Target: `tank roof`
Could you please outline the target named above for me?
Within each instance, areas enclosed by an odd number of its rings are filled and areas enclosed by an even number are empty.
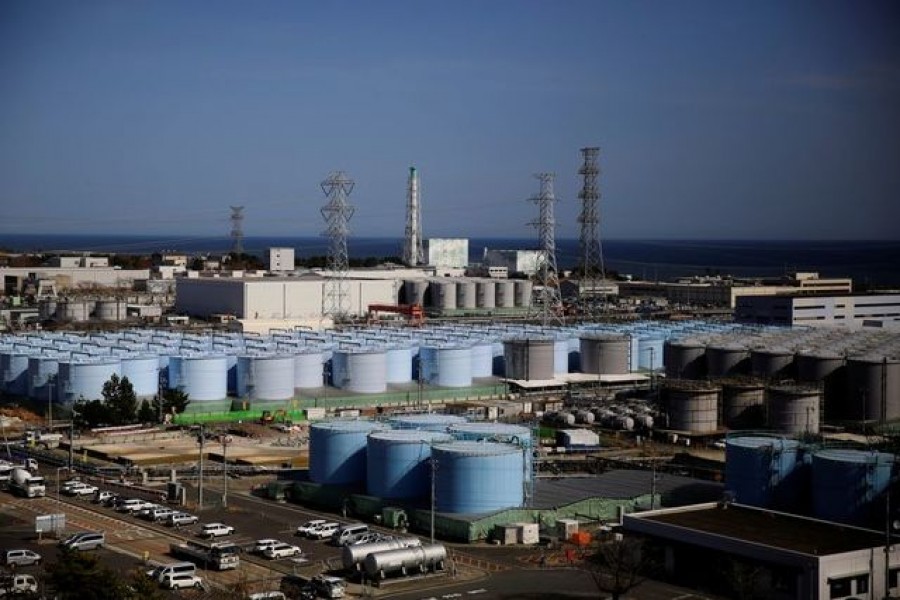
[[[746,436],[736,436],[726,438],[726,444],[729,445],[754,449],[769,446],[778,446],[783,449],[795,449],[800,447],[800,442],[788,438],[771,436],[750,435]]]
[[[437,444],[434,445],[434,450],[452,454],[468,455],[473,456],[484,456],[505,455],[522,452],[521,448],[508,444],[494,442],[472,441],[464,440]]]
[[[384,441],[403,443],[438,443],[451,442],[453,439],[451,435],[443,432],[412,429],[402,429],[398,430],[377,430],[369,434],[369,438]]]
[[[832,448],[818,451],[813,454],[813,457],[839,462],[866,464],[879,463],[891,463],[895,462],[895,455],[888,453],[873,451],[843,448]]]

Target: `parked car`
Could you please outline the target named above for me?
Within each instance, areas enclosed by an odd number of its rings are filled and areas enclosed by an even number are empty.
[[[250,552],[261,554],[268,548],[282,543],[280,540],[272,539],[261,539],[256,541],[253,548]]]
[[[15,549],[6,551],[5,556],[5,564],[8,566],[19,566],[40,565],[42,560],[42,556],[34,551],[26,549]]]
[[[4,597],[8,594],[15,597],[19,597],[23,595],[27,597],[34,597],[38,590],[38,586],[37,581],[34,576],[26,574],[0,574],[0,596]]]
[[[340,524],[336,522],[327,522],[319,526],[315,527],[310,530],[309,537],[313,538],[322,539],[330,538],[340,528]]]
[[[284,543],[279,543],[264,549],[263,554],[266,558],[275,559],[299,556],[302,552],[300,548],[297,546]]]
[[[161,585],[162,587],[173,590],[178,590],[188,588],[193,588],[202,589],[204,586],[201,578],[192,574],[168,574],[163,577]]]
[[[105,544],[105,535],[101,532],[83,532],[74,534],[60,542],[61,547],[71,550],[81,551],[102,548]]]
[[[72,478],[62,483],[59,487],[59,491],[62,493],[66,493],[68,489],[74,486],[79,485],[83,483],[80,478]]]
[[[158,522],[165,521],[168,517],[176,512],[173,509],[165,507],[158,507],[148,510],[147,512],[140,515],[143,519],[153,522]]]
[[[94,495],[92,502],[105,505],[110,501],[117,495],[112,492],[107,490],[97,490]]]
[[[188,525],[192,525],[198,523],[199,519],[197,516],[184,512],[176,512],[173,514],[168,516],[166,520],[167,525],[177,527]]]
[[[77,483],[63,490],[68,495],[85,497],[84,496],[94,495],[98,490],[97,486],[85,483]]]
[[[309,537],[311,529],[324,525],[327,521],[323,519],[314,519],[316,520],[311,520],[297,527],[296,531],[296,535],[304,536]]]
[[[134,513],[154,504],[152,502],[137,498],[131,498],[121,502],[116,508],[117,512]]]
[[[209,538],[224,536],[233,534],[235,532],[235,528],[222,523],[215,522],[203,525],[198,535],[202,537],[211,537]]]
[[[132,515],[141,518],[145,518],[150,512],[164,507],[158,504],[154,503],[147,503],[142,507],[136,510],[132,511]]]

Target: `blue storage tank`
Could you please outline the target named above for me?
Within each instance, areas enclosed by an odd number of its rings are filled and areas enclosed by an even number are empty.
[[[386,349],[386,382],[392,384],[400,384],[412,382],[413,350],[411,346],[393,346]]]
[[[189,408],[193,412],[203,409],[212,409],[214,404],[223,403],[227,397],[227,357],[223,355],[201,354],[182,354],[170,357],[168,379],[168,385],[170,389],[179,389],[188,395],[191,401]]]
[[[13,395],[26,396],[28,392],[28,385],[29,359],[37,350],[19,348],[4,351],[0,357],[2,360],[2,373],[4,385],[4,390],[9,394]]]
[[[159,394],[159,357],[155,355],[142,354],[129,354],[120,357],[122,378],[127,377],[132,386],[138,400],[149,399]]]
[[[46,350],[39,355],[28,357],[28,363],[27,386],[29,398],[46,401],[52,392],[54,398],[59,398],[58,387],[51,392],[49,384],[52,380],[54,386],[58,385],[56,381],[59,369],[59,359],[69,357],[68,353],[61,354]]]
[[[657,371],[664,367],[663,360],[664,353],[663,351],[665,339],[663,337],[651,336],[639,336],[637,338],[638,342],[637,347],[637,364],[639,369]]]
[[[226,389],[227,393],[238,395],[238,361],[237,348],[233,349],[229,349],[224,352],[226,363]],[[221,352],[219,349],[217,352]]]
[[[432,456],[437,464],[435,487],[435,504],[438,512],[469,514],[479,514],[522,506],[524,498],[523,455],[519,447],[501,443],[466,441],[457,441],[445,444],[438,444],[432,447]]]
[[[299,350],[294,355],[294,387],[300,389],[312,389],[324,387],[324,364],[325,360],[324,353],[320,350]]]
[[[59,361],[58,383],[60,384],[60,404],[69,406],[79,399],[92,400],[102,399],[103,386],[114,374],[121,377],[121,360],[117,357],[71,357]]]
[[[886,490],[891,480],[895,462],[895,455],[886,453],[848,449],[826,449],[814,453],[812,457],[812,482],[813,516],[821,519],[851,524],[866,524],[872,515],[873,507],[872,501]]]
[[[367,435],[385,427],[375,421],[355,420],[318,422],[311,424],[309,430],[309,477],[314,483],[333,485],[345,485],[364,484],[367,479]]]
[[[335,351],[332,357],[331,372],[333,383],[335,387],[359,393],[381,393],[387,390],[387,352],[383,349],[377,349],[365,348],[363,349],[340,349]]]
[[[786,510],[796,509],[805,483],[800,443],[793,439],[755,435],[729,437],[726,441],[726,460],[725,481],[726,487],[734,496],[735,502],[759,507]]]
[[[466,423],[467,419],[462,416],[432,413],[426,413],[424,414],[416,414],[393,416],[389,419],[389,423],[397,429],[416,429],[428,431],[443,432],[447,432],[449,427]]]
[[[554,363],[553,370],[554,374],[565,374],[569,372],[569,337],[561,336],[554,339]]]
[[[460,440],[475,441],[487,441],[507,444],[519,447],[524,456],[524,479],[529,482],[532,478],[533,454],[534,443],[531,430],[525,426],[504,423],[482,422],[468,422],[449,426],[449,431],[454,437]]]
[[[443,387],[468,387],[472,385],[472,367],[471,350],[470,346],[448,345],[431,345],[419,347],[419,368],[423,381],[431,385]]]
[[[249,397],[251,402],[260,401],[284,401],[293,398],[294,392],[295,362],[294,356],[287,354],[251,354],[239,356],[237,364],[237,395],[242,398]]]
[[[471,348],[472,374],[472,378],[485,378],[493,376],[493,344],[488,341],[476,342]]]
[[[406,430],[380,431],[369,434],[367,444],[367,494],[381,498],[394,499],[412,499],[423,498],[430,495],[431,468],[430,461],[432,444],[450,442],[453,438],[448,434],[435,431],[413,430]]]

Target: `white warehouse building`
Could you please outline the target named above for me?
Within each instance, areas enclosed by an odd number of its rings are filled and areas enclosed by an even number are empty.
[[[543,251],[539,250],[515,250],[489,249],[485,248],[484,252],[483,261],[484,266],[488,268],[493,267],[505,267],[510,274],[515,273],[519,273],[527,275],[533,275],[537,273],[543,261]]]
[[[240,320],[281,321],[319,321],[325,312],[324,299],[327,279],[318,275],[306,275],[301,277],[232,278],[220,277],[181,278],[177,279],[175,308],[178,313],[207,319],[214,315],[230,315]],[[367,314],[369,304],[396,304],[402,281],[382,279],[345,279],[347,295],[346,307],[350,315],[363,316]]]

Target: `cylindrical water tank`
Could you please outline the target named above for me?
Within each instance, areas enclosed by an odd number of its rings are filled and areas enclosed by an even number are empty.
[[[496,282],[496,306],[499,308],[511,308],[515,307],[515,285],[513,281],[509,280],[501,280]]]
[[[463,416],[432,413],[425,413],[421,414],[416,414],[392,416],[389,420],[390,424],[397,429],[414,429],[437,432],[446,432],[450,426],[466,423],[467,421]]]
[[[70,407],[78,399],[93,400],[99,400],[103,398],[103,385],[110,380],[113,375],[121,376],[121,360],[117,357],[91,357],[89,358],[72,358],[60,360],[59,365],[58,381],[60,385],[60,403]]]
[[[358,420],[338,421],[313,422],[309,428],[309,477],[314,483],[333,485],[342,485],[365,484],[367,477],[367,437],[371,432],[383,429],[382,425],[373,421]]]
[[[474,344],[471,348],[472,374],[472,378],[485,378],[493,376],[493,344],[488,341],[481,341]]]
[[[814,383],[824,382],[845,366],[845,359],[842,355],[826,351],[804,351],[797,353],[795,358],[797,369],[797,377],[799,381]]]
[[[847,372],[846,359],[843,355],[827,350],[801,351],[796,354],[795,361],[798,381],[819,385],[823,391],[825,416],[829,421],[859,419],[864,410],[862,403],[858,401],[852,391],[847,389]]]
[[[457,308],[462,309],[472,309],[476,308],[476,285],[475,281],[466,279],[461,279],[456,282],[456,290],[457,296],[456,300]]]
[[[408,500],[424,498],[429,494],[431,477],[431,448],[433,444],[452,441],[452,436],[442,432],[406,429],[405,430],[379,431],[369,434],[367,445],[367,494],[384,499],[401,499]]]
[[[764,427],[766,422],[765,407],[765,385],[756,382],[737,380],[725,380],[721,381],[722,389],[722,405],[723,409],[722,419],[725,426],[732,429],[759,429]]]
[[[664,353],[664,346],[665,338],[656,336],[638,336],[637,359],[637,364],[640,369],[653,371],[660,370],[664,367],[663,361]]]
[[[519,448],[506,444],[484,442],[459,441],[450,443],[434,445],[432,455],[437,464],[435,500],[436,508],[439,512],[478,514],[521,506],[524,498],[523,453]]]
[[[720,345],[710,345],[706,350],[707,373],[711,377],[720,377],[740,375],[749,373],[749,350],[744,346],[737,344],[722,344]]]
[[[36,349],[25,349],[17,348],[3,351],[0,355],[0,369],[2,369],[3,385],[4,389],[8,394],[13,395],[25,396],[28,392],[28,384],[29,360],[33,353],[40,352]]]
[[[873,516],[873,501],[884,493],[891,481],[895,463],[894,454],[848,449],[826,449],[814,453],[812,457],[812,482],[813,516],[823,520],[853,524],[868,524]]]
[[[421,346],[419,352],[419,369],[423,381],[431,385],[443,387],[468,387],[472,385],[472,368],[471,347],[467,346],[447,345],[449,346]]]
[[[191,409],[195,411],[199,408],[198,404],[222,401],[227,397],[227,358],[223,355],[191,354],[183,354],[170,357],[168,377],[168,385],[170,389],[178,389],[187,394],[192,402]]]
[[[28,361],[27,384],[28,396],[33,399],[46,401],[52,393],[54,399],[59,397],[58,388],[51,391],[50,387],[58,385],[56,381],[58,375],[60,355],[54,352],[44,352],[39,355],[29,356]],[[63,359],[69,354],[62,354]]]
[[[504,341],[505,375],[508,379],[518,380],[550,380],[554,378],[555,362],[555,341],[549,338],[525,338]]]
[[[514,301],[516,307],[530,307],[532,302],[532,293],[533,285],[531,281],[527,280],[518,279],[514,281]]]
[[[324,355],[322,351],[318,350],[298,350],[294,355],[294,387],[298,389],[312,389],[324,387]]]
[[[751,372],[754,377],[772,380],[790,379],[794,377],[794,351],[784,348],[753,348],[750,353],[751,367]]]
[[[669,429],[698,433],[709,433],[717,430],[718,403],[720,387],[700,381],[676,380],[666,382],[662,390],[664,402],[669,421]]]
[[[751,436],[729,437],[726,441],[726,466],[725,481],[726,487],[733,495],[736,502],[753,506],[786,510],[796,507],[802,481],[802,461],[800,456],[801,446],[796,440],[755,435]]]
[[[456,283],[453,281],[435,280],[430,283],[430,288],[432,292],[432,304],[437,308],[443,310],[454,310],[457,308],[456,299]]]
[[[107,321],[114,321],[125,320],[127,315],[127,305],[124,301],[112,299],[102,300],[97,302],[94,311],[96,318]]]
[[[879,356],[856,356],[847,359],[847,380],[850,403],[859,408],[855,412],[866,420],[883,421],[891,421],[900,418],[900,358],[891,358]],[[860,418],[851,414],[850,418]]]
[[[617,335],[587,334],[580,337],[580,364],[583,373],[603,375],[610,374],[627,374],[629,370],[629,356],[630,340],[627,336]]]
[[[242,398],[249,397],[251,401],[282,401],[292,399],[294,394],[295,357],[288,354],[252,354],[239,356],[237,366],[237,395]]]
[[[387,352],[383,349],[362,348],[364,349],[340,349],[335,351],[332,360],[331,373],[335,387],[358,393],[381,393],[387,390]]]
[[[563,375],[569,373],[569,339],[565,337],[561,336],[554,340],[554,375]]]
[[[534,442],[530,428],[519,425],[503,423],[479,422],[468,422],[449,426],[449,431],[455,438],[468,441],[486,441],[507,444],[520,448],[524,458],[523,466],[524,470],[523,479],[529,482],[532,478],[533,452]]]
[[[154,354],[129,354],[121,357],[121,373],[123,378],[127,378],[132,385],[136,396],[139,400],[150,399],[159,394],[159,357]]]
[[[429,281],[422,279],[417,280],[405,280],[404,284],[405,300],[407,304],[414,304],[425,305],[426,294],[429,286]]]
[[[667,378],[672,379],[703,379],[706,375],[706,345],[697,340],[687,339],[683,340],[669,340],[664,343],[663,351],[664,355],[663,361]]]
[[[91,300],[64,300],[57,303],[57,319],[64,321],[82,322],[89,320],[95,305],[95,301]]]
[[[412,382],[413,350],[411,346],[395,346],[389,347],[386,351],[386,381],[390,384],[400,384]]]
[[[496,308],[496,282],[492,279],[478,279],[476,282],[476,295],[478,308],[489,309]]]
[[[794,434],[801,434],[806,433],[815,434],[819,432],[821,395],[818,389],[795,385],[770,386],[767,390],[767,410],[769,427],[781,433]]]

